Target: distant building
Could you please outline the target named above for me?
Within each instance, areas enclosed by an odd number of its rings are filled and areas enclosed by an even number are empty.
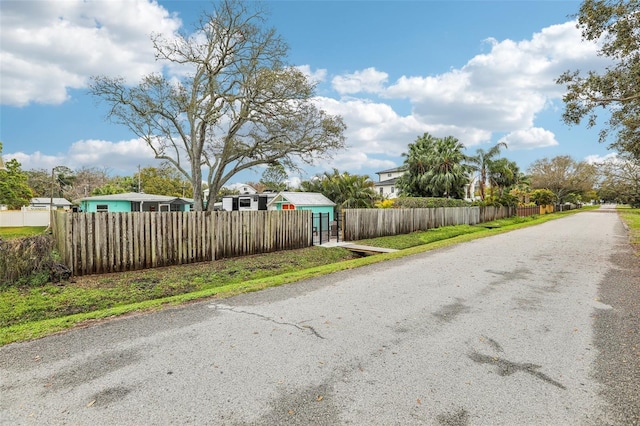
[[[222,210],[227,211],[260,210],[267,210],[268,203],[277,195],[274,193],[270,193],[266,194],[256,194],[234,195],[226,196],[222,197],[222,201],[221,206]]]
[[[47,210],[51,207],[53,210],[60,209],[68,210],[72,209],[73,205],[71,202],[66,199],[62,198],[40,197],[37,197],[31,199],[29,206],[33,209],[38,209]]]
[[[321,193],[305,192],[280,192],[269,202],[268,207],[269,210],[309,210],[315,213],[329,213],[329,220],[334,221],[334,209],[336,204]]]
[[[193,204],[193,199],[170,196],[166,196],[141,193],[131,193],[104,195],[83,198],[79,200],[80,207],[83,212],[91,213],[96,212],[149,212],[172,211],[191,211]]]
[[[235,185],[234,189],[236,189],[240,195],[253,194],[258,194],[259,191],[254,188],[250,185],[244,184],[238,184],[236,185]]]
[[[396,185],[397,180],[407,171],[407,167],[403,165],[403,166],[398,167],[377,172],[376,173],[379,177],[379,181],[375,183],[375,187],[380,196],[387,199],[396,198],[398,191]]]

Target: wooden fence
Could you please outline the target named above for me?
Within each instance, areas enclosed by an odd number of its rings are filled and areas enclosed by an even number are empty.
[[[516,214],[521,217],[542,214],[542,207],[537,205],[535,206],[517,207]]]
[[[515,208],[511,207],[453,207],[410,209],[344,209],[343,214],[343,237],[345,241],[349,241],[393,235],[404,234],[446,226],[467,224],[473,225],[512,216],[515,214]]]
[[[303,210],[288,211],[182,212],[84,213],[74,213],[56,212],[52,226],[58,250],[64,263],[69,267],[74,275],[81,275],[134,270],[198,262],[289,249],[308,247],[312,245],[312,212]]]

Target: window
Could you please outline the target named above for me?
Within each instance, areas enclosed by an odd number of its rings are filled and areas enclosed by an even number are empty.
[[[251,208],[251,199],[249,198],[240,198],[239,201],[239,208],[244,208],[246,209]]]
[[[382,187],[380,187],[379,190],[380,195],[384,195],[384,188]]]
[[[389,173],[388,172],[387,177],[391,177],[392,175],[393,174]]]
[[[396,188],[392,187],[391,186],[390,193],[394,193],[395,189]]]
[[[282,204],[282,210],[295,210],[295,205],[291,204]]]
[[[96,208],[96,212],[108,212],[108,205],[97,205]]]

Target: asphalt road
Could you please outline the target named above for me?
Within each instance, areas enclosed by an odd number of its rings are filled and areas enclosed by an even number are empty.
[[[571,215],[545,224],[442,249],[225,300],[211,300],[179,308],[118,319],[42,339],[0,347],[0,424],[93,425],[201,424],[400,425],[618,425],[640,424],[639,260],[630,251],[625,229],[613,210],[602,210]]]

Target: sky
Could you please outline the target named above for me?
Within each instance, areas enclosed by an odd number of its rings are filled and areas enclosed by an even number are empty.
[[[328,158],[321,158],[288,176],[293,184],[334,168],[378,180],[377,172],[401,165],[409,144],[426,132],[438,137],[455,136],[465,145],[467,155],[505,141],[501,155],[517,163],[524,172],[535,160],[568,154],[578,161],[594,161],[613,154],[598,139],[598,127],[568,126],[561,121],[564,88],[554,82],[566,70],[602,70],[607,62],[597,55],[597,45],[582,41],[574,19],[581,2],[568,0],[526,1],[427,1],[299,1],[265,1],[268,10],[267,25],[276,29],[290,47],[288,61],[318,83],[313,101],[328,113],[343,116],[347,148]],[[5,162],[15,157],[25,170],[36,169],[98,167],[113,175],[133,175],[139,167],[157,167],[160,163],[147,146],[126,128],[105,120],[107,109],[87,92],[91,75],[120,76],[133,85],[145,74],[161,71],[150,41],[150,33],[188,32],[202,12],[211,9],[210,1],[170,0],[0,0],[0,138]],[[236,175],[228,184],[260,180],[264,167]]]

